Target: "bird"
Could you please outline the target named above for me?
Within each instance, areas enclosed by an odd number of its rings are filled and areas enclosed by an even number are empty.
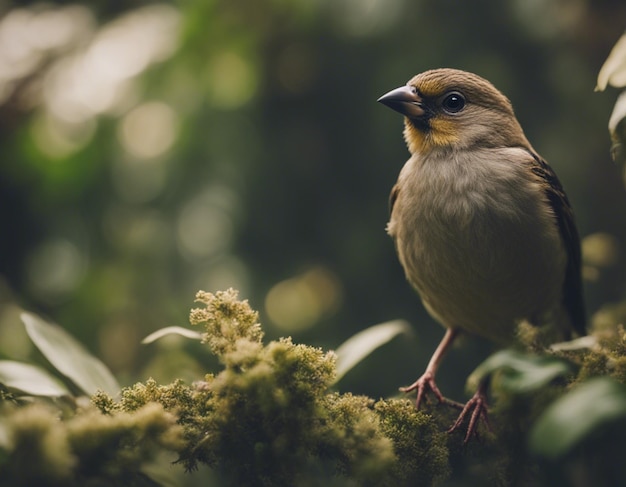
[[[405,393],[416,391],[416,409],[430,393],[441,403],[460,405],[444,397],[434,379],[444,356],[460,334],[481,336],[502,348],[516,344],[516,331],[522,321],[536,326],[549,323],[563,340],[585,333],[586,322],[581,271],[581,245],[571,204],[555,172],[530,144],[514,112],[511,101],[490,82],[477,74],[450,68],[427,70],[411,78],[407,84],[388,92],[376,100],[404,116],[404,138],[411,156],[402,168],[389,198],[390,216],[386,231],[394,240],[398,257],[408,281],[417,290],[426,311],[447,330],[422,375],[412,385],[399,389]],[[478,426],[482,419],[488,424],[487,382],[483,380],[449,432],[457,430],[469,418],[464,443],[478,434]]]

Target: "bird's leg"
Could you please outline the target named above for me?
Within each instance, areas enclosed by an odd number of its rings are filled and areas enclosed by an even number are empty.
[[[400,391],[407,393],[417,390],[416,407],[418,410],[422,401],[426,398],[426,394],[429,390],[433,393],[440,403],[446,403],[452,405],[457,404],[445,398],[439,390],[435,382],[435,375],[443,357],[451,345],[458,334],[458,330],[452,328],[448,328],[443,338],[431,358],[425,371],[422,376],[409,386],[400,388]]]
[[[448,431],[449,434],[457,430],[469,415],[469,422],[464,440],[465,445],[472,436],[478,436],[478,425],[481,420],[490,428],[488,417],[487,391],[488,385],[488,379],[484,378],[480,383],[476,392],[472,398],[467,402],[456,421]]]

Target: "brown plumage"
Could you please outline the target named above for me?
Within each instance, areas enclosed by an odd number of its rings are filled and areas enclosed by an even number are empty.
[[[480,335],[503,346],[514,342],[517,326],[523,319],[537,325],[549,320],[562,338],[568,338],[572,332],[585,334],[585,313],[582,295],[580,243],[570,204],[555,173],[528,142],[507,98],[486,80],[474,74],[452,69],[436,69],[417,75],[404,86],[386,94],[378,100],[405,116],[404,136],[411,155],[401,172],[390,198],[391,216],[387,231],[393,238],[408,280],[416,288],[428,312],[448,330],[423,375],[404,391],[417,391],[417,408],[429,390],[441,401],[447,402],[433,380],[444,353],[460,332]],[[476,430],[477,420],[487,415],[484,384],[466,406],[454,428],[471,413],[466,441]]]

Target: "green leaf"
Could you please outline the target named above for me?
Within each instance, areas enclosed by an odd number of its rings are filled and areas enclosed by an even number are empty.
[[[405,320],[396,320],[372,326],[356,334],[344,342],[341,346],[336,349],[337,360],[336,377],[335,382],[337,382],[351,369],[376,349],[385,344],[395,337],[401,334],[408,334],[412,331],[410,326]]]
[[[144,338],[141,343],[144,344],[149,344],[163,337],[168,336],[173,334],[196,340],[202,340],[203,334],[190,329],[177,326],[170,326],[158,330],[152,333]]]
[[[20,315],[30,338],[40,351],[57,370],[67,377],[86,394],[93,395],[98,389],[112,395],[119,393],[120,387],[115,378],[106,366],[98,359],[92,355],[75,339],[60,327],[47,322],[32,313],[25,312]]]
[[[626,87],[626,34],[623,34],[613,48],[607,59],[603,65],[598,75],[596,91],[603,91],[609,85],[618,88],[622,88]],[[626,163],[626,122],[624,121],[626,117],[626,90],[618,97],[609,121],[609,130],[612,143],[611,150],[611,154],[614,161],[620,163]]]
[[[531,450],[537,454],[552,459],[562,457],[598,428],[612,422],[626,418],[626,387],[607,377],[601,377],[587,381],[552,403],[539,418],[531,431],[529,441]]]
[[[468,379],[468,388],[475,389],[481,381],[495,372],[499,372],[498,383],[503,390],[516,393],[525,393],[542,387],[557,377],[567,374],[570,370],[569,364],[561,359],[549,356],[538,356],[525,354],[514,350],[502,350],[488,357],[482,364],[478,366]]]
[[[26,394],[38,396],[55,397],[69,395],[70,393],[64,384],[44,370],[36,366],[19,362],[6,360],[0,361],[0,383],[11,389],[17,390]]]
[[[620,88],[626,86],[626,33],[619,38],[601,69],[598,75],[596,91],[603,91],[609,85]]]

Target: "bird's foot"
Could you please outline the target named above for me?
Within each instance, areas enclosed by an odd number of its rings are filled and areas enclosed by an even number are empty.
[[[488,407],[486,393],[484,386],[479,388],[472,398],[466,403],[456,421],[448,431],[448,433],[452,433],[460,428],[465,419],[469,417],[469,422],[463,444],[467,444],[471,437],[478,437],[478,426],[481,421],[486,425],[488,429],[491,429],[488,418]]]
[[[427,393],[430,392],[435,396],[439,403],[448,405],[462,409],[463,405],[444,397],[437,386],[435,380],[433,372],[426,371],[422,376],[409,386],[400,388],[400,391],[406,393],[417,391],[417,395],[415,405],[418,410],[423,400],[428,401]]]

